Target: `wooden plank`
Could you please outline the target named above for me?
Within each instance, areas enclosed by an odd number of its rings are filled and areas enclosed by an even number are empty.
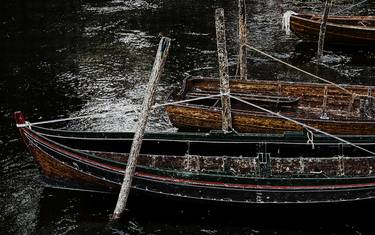
[[[326,31],[327,21],[328,15],[332,6],[332,1],[334,0],[326,0],[324,10],[324,14],[323,12],[320,28],[319,37],[317,55],[317,59],[320,61],[323,55],[324,42]]]
[[[230,93],[229,84],[229,80],[228,59],[226,45],[225,27],[225,23],[224,10],[221,8],[215,10],[215,15],[216,31],[217,39],[217,45],[219,66],[220,84],[220,91],[222,95],[221,97],[222,107],[222,129],[224,133],[229,132],[232,127],[231,107],[229,93]]]
[[[135,132],[133,141],[126,169],[122,186],[119,195],[115,210],[112,216],[112,220],[119,220],[126,206],[126,204],[130,190],[131,185],[133,176],[135,172],[136,165],[138,156],[140,152],[141,147],[145,130],[150,112],[154,101],[154,97],[156,90],[157,84],[160,79],[162,72],[168,53],[170,45],[170,38],[163,37],[160,42],[150,78],[147,89],[142,106],[140,119],[138,125],[137,129]]]
[[[245,0],[238,0],[239,16],[239,63],[240,79],[247,79],[247,46],[246,48],[247,40],[247,33],[246,12],[246,4]]]

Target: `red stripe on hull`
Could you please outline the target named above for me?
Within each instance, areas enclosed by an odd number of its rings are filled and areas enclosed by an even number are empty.
[[[308,186],[299,186],[269,185],[247,184],[239,184],[205,181],[194,180],[188,179],[182,179],[156,175],[137,171],[135,174],[138,177],[142,177],[147,179],[151,179],[166,182],[164,183],[183,184],[210,187],[219,187],[231,189],[243,189],[266,190],[328,190],[341,189],[339,190],[348,189],[358,189],[362,188],[375,187],[375,182],[358,184],[332,185]],[[90,164],[96,167],[112,171],[118,174],[123,174],[123,169],[118,167],[114,167],[106,164],[96,162],[83,157],[68,151],[52,143],[46,141],[40,138],[36,135],[29,131],[28,129],[22,128],[23,131],[26,132],[33,138],[53,149],[78,160]],[[75,171],[79,172],[78,170]]]

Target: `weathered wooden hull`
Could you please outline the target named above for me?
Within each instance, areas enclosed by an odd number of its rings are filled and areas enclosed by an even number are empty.
[[[367,86],[343,86],[349,93],[331,85],[307,83],[292,83],[275,81],[235,80],[231,80],[230,87],[232,94],[239,97],[249,93],[268,95],[277,94],[284,96],[296,97],[300,98],[297,105],[277,107],[265,107],[285,116],[318,129],[334,134],[368,135],[375,134],[375,120],[372,113],[374,109],[372,98],[364,97],[359,96],[371,95],[375,87]],[[210,130],[221,129],[222,118],[221,113],[221,107],[213,101],[201,101],[195,102],[169,105],[165,108],[173,125],[183,130]],[[257,109],[232,99],[232,116],[233,128],[237,131],[247,133],[249,132],[282,133],[286,131],[303,131],[302,126]],[[218,79],[205,78],[190,78],[185,81],[182,89],[179,94],[174,95],[171,99],[178,101],[191,98],[191,94],[197,97],[198,92],[203,96],[209,94],[218,93],[219,88],[219,83]],[[368,108],[361,107],[366,103]]]
[[[362,45],[375,46],[375,17],[371,16],[337,16],[335,17],[328,17],[325,42],[329,44],[343,44]],[[301,15],[299,14],[290,16],[290,29],[299,37],[306,40],[315,42],[319,40],[320,20],[319,16],[311,15]]]
[[[169,114],[170,121],[181,130],[188,131],[195,130],[199,131],[220,130],[222,127],[222,117],[221,110],[204,107],[180,105],[168,106],[167,111]],[[305,129],[299,124],[259,112],[250,112],[248,113],[232,111],[232,121],[233,129],[239,132],[247,133],[251,132],[256,133],[282,133],[290,131],[302,131]],[[329,133],[352,135],[370,135],[375,133],[375,123],[363,122],[341,121],[337,121],[306,119],[294,119],[297,121]]]
[[[331,139],[317,135],[313,144],[305,142],[307,138],[303,133],[286,135],[260,135],[255,134],[237,135],[187,133],[157,134],[148,133],[145,137],[132,187],[141,192],[190,200],[215,201],[225,203],[322,203],[363,200],[375,198],[375,157],[345,144],[337,144]],[[126,164],[128,153],[132,140],[133,133],[101,133],[77,132],[21,127],[20,132],[25,142],[45,176],[62,183],[61,187],[74,185],[78,189],[115,193],[119,190]],[[375,151],[375,136],[347,136],[346,138],[370,150]]]

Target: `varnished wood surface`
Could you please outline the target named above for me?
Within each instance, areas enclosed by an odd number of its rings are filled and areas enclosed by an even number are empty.
[[[371,94],[375,88],[370,86],[348,85],[343,85],[344,90],[331,85],[312,83],[294,83],[290,82],[250,80],[246,81],[240,80],[230,80],[230,89],[236,96],[241,97],[241,94],[271,95],[298,98],[298,105],[276,107],[264,105],[265,107],[295,120],[327,132],[333,134],[351,134],[355,135],[366,134],[375,134],[374,104],[374,99],[365,95]],[[233,112],[232,111],[233,123],[233,127],[236,131],[243,132],[258,132],[281,133],[288,131],[300,131],[304,129],[301,126],[259,110],[248,105],[232,100]],[[220,113],[221,111],[220,105],[211,105],[204,101],[167,106],[166,109],[169,115],[171,122],[177,127],[185,129],[199,129],[203,130],[216,129],[220,129],[221,121]],[[210,78],[189,78],[185,82],[181,91],[172,98],[175,100],[184,100],[186,96],[193,92],[198,91],[202,94],[218,91],[218,80]]]
[[[347,16],[336,17],[328,17],[325,42],[331,44],[346,44],[370,46],[375,46],[375,16],[355,16],[351,17]],[[312,15],[292,15],[290,19],[290,29],[300,38],[310,41],[317,41],[319,37],[320,23],[320,16]]]

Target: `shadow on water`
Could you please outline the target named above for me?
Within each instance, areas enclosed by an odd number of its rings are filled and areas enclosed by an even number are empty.
[[[52,230],[58,232],[90,233],[109,234],[235,234],[366,234],[372,231],[371,220],[366,212],[375,202],[371,201],[363,202],[321,205],[303,205],[293,206],[289,205],[279,206],[249,206],[195,203],[177,200],[166,200],[165,198],[153,197],[135,194],[131,195],[129,202],[129,207],[123,219],[118,224],[110,224],[108,221],[113,210],[117,199],[114,195],[96,194],[50,189],[45,189],[42,194],[40,202],[40,211],[38,224],[36,229],[36,233],[46,233]]]
[[[161,35],[172,37],[172,46],[156,100],[161,104],[172,90],[179,87],[187,74],[216,74],[217,62],[214,19],[214,8],[223,7],[226,13],[228,48],[231,66],[236,62],[237,44],[237,2],[230,0],[105,0],[54,1],[40,0],[7,0],[0,5],[0,234],[72,234],[90,233],[133,234],[222,234],[364,234],[372,227],[364,211],[375,206],[373,201],[368,202],[318,207],[288,208],[252,207],[248,208],[215,206],[181,203],[146,197],[132,197],[128,219],[118,226],[107,227],[107,221],[116,201],[116,197],[44,189],[39,180],[40,173],[21,142],[12,119],[12,111],[22,110],[31,121],[44,120],[70,116],[111,111],[122,111],[126,105],[140,104],[152,65],[157,45]],[[326,48],[326,58],[321,65],[314,62],[315,47],[300,42],[294,35],[286,36],[281,29],[281,16],[286,9],[319,12],[322,8],[315,3],[298,3],[294,1],[272,0],[247,0],[248,8],[249,43],[256,47],[290,63],[338,83],[375,84],[374,51]],[[313,81],[308,77],[253,52],[248,52],[249,74],[250,78],[296,81]],[[92,119],[69,123],[68,128],[92,130],[119,131],[134,128],[136,115],[125,116],[120,114],[102,119]],[[156,110],[150,121],[152,130],[169,130],[171,126],[163,110]],[[366,7],[355,9],[357,13],[373,14],[374,4],[369,2]]]

